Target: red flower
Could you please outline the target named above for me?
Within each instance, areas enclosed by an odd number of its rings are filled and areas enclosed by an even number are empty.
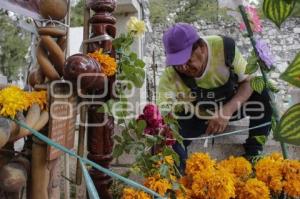
[[[144,115],[144,119],[146,120],[147,124],[147,126],[154,128],[156,128],[160,127],[163,123],[163,119],[159,111],[158,107],[154,104],[149,104],[145,106],[143,111]]]

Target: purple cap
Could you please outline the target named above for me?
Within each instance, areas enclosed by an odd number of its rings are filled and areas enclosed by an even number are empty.
[[[191,55],[192,51],[193,44],[200,38],[198,34],[196,29],[192,26],[186,23],[176,23],[176,24],[168,29],[163,35],[163,43],[165,48],[166,58],[166,64],[169,65],[180,65],[186,63],[189,59]]]

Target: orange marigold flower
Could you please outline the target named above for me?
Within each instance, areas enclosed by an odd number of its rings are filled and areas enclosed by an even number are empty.
[[[247,179],[252,172],[252,166],[249,161],[242,157],[235,157],[231,156],[228,160],[224,160],[220,162],[219,162],[218,166],[222,167],[223,168],[238,178]]]
[[[232,174],[231,174],[225,170],[222,170],[212,169],[205,171],[196,173],[194,177],[193,176],[192,191],[192,198],[211,199],[211,198],[218,199],[227,199],[234,198],[235,196],[234,178],[233,178]]]
[[[267,156],[257,162],[256,167],[255,165],[256,175],[257,179],[262,181],[273,191],[277,193],[281,193],[284,184],[283,173],[283,159],[276,155],[270,155],[272,156]]]
[[[162,196],[164,196],[166,193],[168,189],[172,189],[172,185],[171,184],[168,180],[163,178],[159,178],[158,176],[153,176],[155,177],[150,177],[146,178],[146,180],[144,184],[145,186],[158,193]]]
[[[142,191],[138,191],[134,189],[130,188],[124,188],[123,191],[122,199],[151,199],[150,195]]]
[[[117,64],[115,59],[106,54],[103,54],[101,49],[92,53],[88,53],[88,57],[89,56],[93,58],[100,63],[101,72],[107,76],[111,76],[115,74],[117,71]]]
[[[206,171],[210,169],[213,169],[215,165],[215,161],[211,159],[211,157],[206,153],[194,153],[187,159],[186,164],[186,168],[185,170],[186,174],[192,176],[199,172]]]
[[[264,182],[257,180],[259,179],[254,178],[253,179],[249,179],[242,188],[242,189],[237,197],[239,199],[270,199],[270,191]]]
[[[17,113],[17,112],[25,110],[29,107],[31,103],[27,98],[25,93],[23,90],[16,86],[10,86],[6,88],[5,88],[0,91],[0,114],[1,116],[14,118]]]
[[[283,163],[283,173],[284,177],[286,180],[293,179],[299,179],[300,181],[300,161],[296,160],[284,160]]]
[[[35,103],[39,104],[40,108],[42,109],[46,109],[47,101],[47,92],[45,91],[34,91],[30,92],[27,92],[26,95],[31,104],[30,105],[30,106]]]
[[[299,178],[297,179],[290,179],[285,182],[284,187],[284,189],[283,187],[285,194],[286,192],[288,196],[293,197],[295,198],[300,197],[300,180]]]

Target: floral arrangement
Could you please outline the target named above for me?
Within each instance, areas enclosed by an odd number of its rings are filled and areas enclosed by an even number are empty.
[[[253,31],[254,32],[262,32],[262,25],[259,16],[257,12],[257,10],[254,6],[248,5],[249,6],[245,6],[245,10],[247,15],[250,22],[251,28]],[[240,29],[241,31],[245,31],[246,30],[246,26],[245,23],[240,23]]]
[[[88,53],[88,57],[89,56],[93,58],[100,63],[101,73],[102,73],[109,77],[109,76],[113,76],[116,73],[117,69],[117,65],[116,60],[107,54],[102,53],[102,52],[101,48],[99,51],[96,51],[92,53]]]
[[[148,104],[143,108],[143,113],[136,119],[132,119],[125,126],[125,128],[122,132],[121,136],[116,135],[114,137],[117,143],[114,148],[113,155],[116,159],[124,153],[130,153],[135,154],[135,159],[134,163],[131,167],[132,172],[143,177],[158,176],[162,176],[167,179],[173,179],[172,175],[179,175],[174,162],[179,163],[178,156],[173,150],[171,146],[175,143],[175,139],[182,143],[182,138],[178,133],[178,125],[175,119],[173,119],[170,115],[162,116],[158,108],[155,104]],[[168,172],[170,168],[172,168],[172,172]]]
[[[15,86],[10,86],[1,90],[0,91],[0,115],[4,117],[14,118],[18,112],[27,110],[30,107],[35,103],[39,104],[42,110],[46,108],[47,99],[47,95],[46,91],[42,91],[26,92],[20,89],[19,87]]]
[[[144,133],[147,135],[160,135],[164,137],[166,139],[164,143],[162,143],[168,145],[172,145],[175,143],[175,139],[173,138],[173,134],[171,129],[170,128],[165,122],[161,114],[160,113],[158,108],[157,105],[153,104],[148,104],[144,107],[143,111],[143,115],[142,113],[138,118],[138,120],[143,120],[146,122],[146,126],[144,130]]]
[[[182,177],[172,176],[172,180],[177,182],[179,186],[176,187],[172,186],[172,181],[157,175],[145,177],[144,185],[160,194],[160,195],[168,198],[187,199],[228,199],[232,198],[243,199],[268,199],[272,197],[278,197],[282,192],[291,198],[296,198],[300,196],[300,161],[294,160],[284,160],[280,154],[274,153],[259,160],[254,167],[244,157],[229,157],[228,159],[218,162],[212,159],[208,154],[202,153],[194,153],[188,158],[186,168],[186,175]],[[135,198],[142,199],[152,198],[148,194],[126,187],[123,191],[123,199]],[[172,167],[170,167],[170,173],[173,173]]]

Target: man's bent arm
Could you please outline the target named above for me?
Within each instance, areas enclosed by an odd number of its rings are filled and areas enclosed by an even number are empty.
[[[231,114],[231,115],[239,109],[243,103],[247,101],[251,95],[253,91],[250,84],[250,77],[247,77],[246,79],[239,83],[238,89],[236,93],[230,101],[224,105],[223,110],[224,111]]]

